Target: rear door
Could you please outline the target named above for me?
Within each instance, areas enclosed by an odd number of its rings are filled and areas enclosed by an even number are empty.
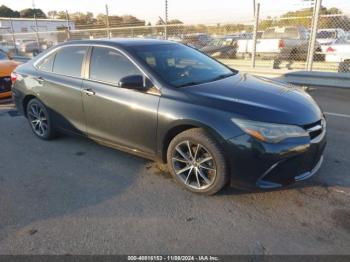
[[[83,62],[87,53],[88,47],[84,46],[67,46],[59,49],[39,62],[38,67],[37,75],[35,79],[38,83],[35,87],[35,92],[40,94],[39,99],[48,107],[53,118],[53,122],[56,127],[79,134],[83,134],[86,130],[85,117],[83,111],[81,94],[82,88],[82,70]]]
[[[139,91],[121,88],[118,84],[121,78],[132,75],[144,75],[133,62],[118,50],[106,47],[93,47],[91,51],[90,65],[87,69],[88,73],[87,79],[83,81],[83,101],[86,118],[87,128],[87,132],[90,137],[130,149],[134,151],[154,155],[156,148],[157,113],[160,96],[160,92],[153,92]]]

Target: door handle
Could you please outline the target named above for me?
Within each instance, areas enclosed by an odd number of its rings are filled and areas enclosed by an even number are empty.
[[[41,84],[46,80],[42,77],[37,77],[36,80]]]
[[[88,96],[92,96],[96,94],[94,90],[90,89],[83,89],[83,92]]]

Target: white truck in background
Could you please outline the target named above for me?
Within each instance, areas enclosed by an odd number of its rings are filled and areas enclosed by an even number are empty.
[[[319,29],[317,33],[317,40],[320,45],[321,45],[322,53],[326,53],[327,49],[331,46],[335,44],[346,44],[347,42],[347,36],[346,32],[342,29],[338,28],[334,28],[332,29]]]
[[[265,30],[262,35],[261,39],[257,39],[256,48],[257,56],[265,58],[273,59],[300,60],[306,60],[308,51],[309,43],[309,34],[308,30],[304,27],[300,26],[288,26],[284,27],[272,27]],[[241,56],[243,57],[252,55],[253,45],[253,39],[239,39],[238,42],[237,56]],[[319,44],[316,47],[316,53],[321,51]]]

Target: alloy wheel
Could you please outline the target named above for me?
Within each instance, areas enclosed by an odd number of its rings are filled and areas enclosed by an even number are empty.
[[[207,149],[203,145],[188,140],[180,143],[175,147],[172,153],[172,166],[174,170],[176,176],[187,186],[193,189],[198,190],[203,190],[211,186],[214,182],[217,174],[217,170],[215,162],[213,157]]]
[[[43,137],[47,135],[48,129],[48,122],[46,114],[43,108],[39,105],[35,103],[30,106],[28,113],[29,120],[33,130],[38,136]]]

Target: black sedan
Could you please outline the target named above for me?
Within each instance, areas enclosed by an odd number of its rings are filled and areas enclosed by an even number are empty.
[[[205,46],[199,50],[202,51],[202,52],[215,58],[227,58],[225,59],[231,58],[235,58],[237,53],[238,46],[237,43],[238,37],[221,37],[223,38],[218,38],[213,40],[206,46]]]
[[[122,150],[166,164],[175,179],[189,191],[205,194],[215,194],[229,182],[234,187],[250,189],[278,188],[310,177],[321,167],[326,141],[326,122],[320,109],[309,95],[298,89],[268,80],[240,73],[187,46],[167,41],[122,39],[68,42],[54,47],[29,62],[18,67],[12,75],[14,100],[19,111],[26,116],[35,135],[44,140],[52,139],[60,132],[82,135],[107,146]]]

